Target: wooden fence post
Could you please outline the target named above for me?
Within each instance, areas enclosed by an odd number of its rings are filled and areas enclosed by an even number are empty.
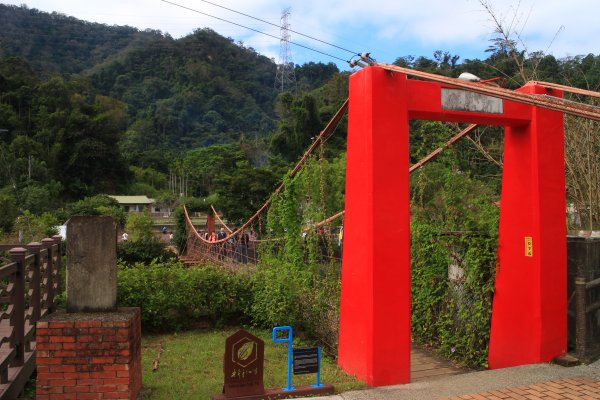
[[[11,342],[16,353],[11,365],[17,367],[23,366],[24,362],[24,324],[25,320],[24,309],[24,286],[25,278],[24,274],[25,268],[25,260],[27,253],[27,249],[20,247],[16,247],[9,251],[12,260],[17,264],[17,271],[12,275],[11,279],[13,286],[12,292],[10,298],[10,302],[13,306],[13,313],[11,317],[11,325],[14,330]]]

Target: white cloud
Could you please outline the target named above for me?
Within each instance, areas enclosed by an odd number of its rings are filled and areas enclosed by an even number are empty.
[[[209,0],[214,3],[278,24],[281,10],[291,6],[291,29],[355,51],[368,51],[393,59],[381,60],[391,62],[395,57],[409,54],[430,56],[434,50],[439,49],[462,55],[469,53],[485,57],[484,51],[495,27],[478,0],[398,0],[394,1],[384,0],[287,0]],[[95,0],[83,2],[79,0],[11,0],[4,3],[15,4],[26,3],[29,7],[49,11],[57,11],[82,19],[110,24],[135,26],[141,29],[151,28],[169,32],[175,38],[191,33],[196,28],[208,27],[225,36],[231,37],[269,56],[278,56],[278,40],[157,0]],[[497,16],[508,24],[513,20],[529,50],[545,50],[552,44],[547,51],[561,57],[585,53],[600,54],[600,22],[600,0],[488,0],[495,10]],[[239,15],[199,0],[174,0],[172,2],[278,36],[278,28]],[[348,53],[292,33],[292,41],[347,59]],[[314,52],[314,60],[333,61]],[[564,28],[553,43],[553,38],[562,25]],[[292,47],[292,51],[304,55],[304,50]],[[294,57],[296,63],[311,61]]]

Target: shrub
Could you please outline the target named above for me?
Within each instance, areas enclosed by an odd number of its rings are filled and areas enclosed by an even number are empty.
[[[178,257],[172,251],[168,250],[164,242],[154,238],[135,241],[124,241],[119,243],[117,249],[117,255],[119,259],[126,263],[131,264],[138,262],[145,263],[149,263],[154,260],[165,261]]]
[[[118,306],[130,306],[141,307],[141,315],[144,328],[157,331],[189,329],[198,321],[204,319],[218,325],[232,322],[239,323],[246,320],[245,313],[251,301],[251,278],[244,274],[233,274],[224,270],[208,266],[188,268],[178,261],[170,260],[166,262],[153,262],[146,266],[140,263],[130,266],[120,263],[118,270]]]

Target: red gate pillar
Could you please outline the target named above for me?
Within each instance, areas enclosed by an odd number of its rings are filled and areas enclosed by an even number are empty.
[[[350,79],[350,93],[347,156],[345,216],[338,363],[346,371],[373,386],[410,382],[410,245],[408,123],[406,76],[389,72],[378,68],[368,67],[352,75]]]
[[[563,114],[558,112],[532,107],[531,123],[525,127],[506,128],[499,229],[498,260],[491,326],[489,357],[489,368],[498,368],[549,361],[566,351],[567,318],[566,295],[566,209],[564,163]],[[528,93],[563,95],[538,86],[528,85],[519,90]]]

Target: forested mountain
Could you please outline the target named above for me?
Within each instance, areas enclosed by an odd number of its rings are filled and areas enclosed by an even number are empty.
[[[0,5],[0,57],[16,56],[27,60],[34,70],[48,72],[55,72],[63,74],[77,74],[90,68],[128,47],[157,40],[164,36],[158,31],[147,31],[141,32],[135,28],[124,26],[112,26],[84,21],[55,12],[50,14],[34,9],[30,9],[25,6]]]
[[[294,68],[298,82],[295,89],[280,94],[274,87],[276,64],[256,51],[208,29],[198,29],[192,34],[177,40],[160,32],[90,23],[59,14],[0,4],[0,187],[0,208],[41,214],[65,203],[99,193],[144,194],[153,197],[166,197],[182,191],[173,187],[173,181],[186,182],[185,194],[223,204],[225,214],[241,219],[268,195],[290,164],[297,160],[348,95],[348,72],[339,72],[335,64],[309,63]],[[600,56],[592,54],[562,59],[540,52],[527,54],[494,41],[487,60],[462,60],[449,52],[437,51],[432,56],[401,56],[394,62],[398,65],[454,77],[466,71],[486,79],[499,77],[495,82],[514,89],[532,78],[597,90],[600,86]],[[483,180],[496,191],[502,156],[502,131],[491,127],[454,147],[455,160],[442,168],[457,168]],[[412,163],[451,137],[451,129],[441,123],[412,121],[411,127],[411,159]],[[329,159],[345,156],[345,120],[334,135],[329,139],[324,151]],[[420,199],[434,198],[438,190],[432,177],[430,188],[422,179]]]
[[[203,29],[179,40],[162,38],[142,46],[134,46],[94,68],[88,75],[93,85],[98,91],[127,103],[131,121],[127,141],[137,150],[145,150],[149,147],[167,148],[179,150],[236,140],[243,135],[254,136],[271,132],[275,127],[274,102],[278,92],[274,89],[275,65],[270,59],[260,55],[253,50],[244,48],[208,29]]]

